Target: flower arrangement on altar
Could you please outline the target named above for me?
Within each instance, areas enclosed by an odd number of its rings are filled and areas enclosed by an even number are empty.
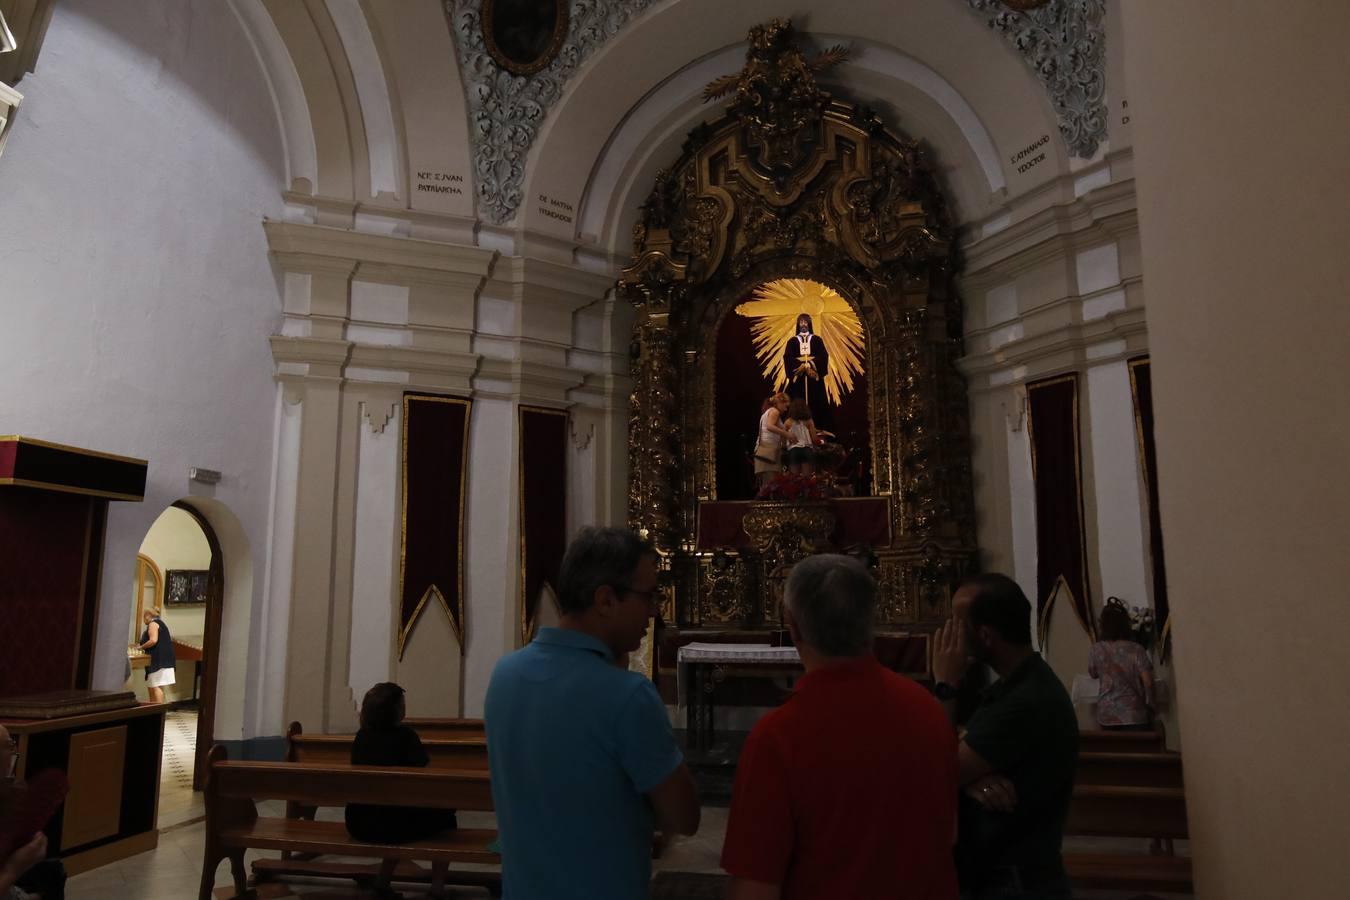
[[[819,474],[802,474],[785,472],[776,476],[761,487],[756,496],[760,500],[787,501],[791,502],[802,501],[824,500],[839,496],[840,492],[834,485],[828,476]]]
[[[1155,638],[1155,628],[1154,611],[1150,608],[1130,607],[1130,622],[1133,639],[1148,651],[1152,651]]]
[[[1132,640],[1140,645],[1148,652],[1152,652],[1156,637],[1154,609],[1147,607],[1128,606],[1122,599],[1113,596],[1108,598],[1107,604],[1117,606],[1125,610],[1128,615]]]

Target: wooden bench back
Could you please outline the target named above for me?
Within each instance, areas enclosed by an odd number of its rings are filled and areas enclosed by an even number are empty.
[[[303,733],[300,723],[292,722],[287,733],[287,761],[307,764],[330,765],[349,765],[354,735],[311,735]],[[481,737],[422,738],[422,743],[430,758],[429,768],[486,771],[488,767],[486,738]]]
[[[1148,753],[1087,751],[1080,753],[1075,779],[1077,785],[1091,785],[1181,788],[1183,784],[1182,761],[1181,755],[1176,753]]]
[[[1179,788],[1089,785],[1079,784],[1074,787],[1065,835],[1138,837],[1184,839],[1189,837],[1184,792]]]
[[[352,766],[323,766],[298,763],[232,762],[225,758],[224,747],[212,747],[207,790],[208,812],[212,800],[284,800],[308,806],[339,806],[352,803],[491,811],[493,806],[489,776],[486,771]]]
[[[403,722],[414,729],[423,740],[430,738],[452,738],[461,737],[485,739],[485,724],[482,719],[462,718],[406,717]]]

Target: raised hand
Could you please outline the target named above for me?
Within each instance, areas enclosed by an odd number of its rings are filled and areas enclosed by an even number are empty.
[[[964,621],[953,617],[942,626],[935,636],[935,645],[933,657],[934,680],[955,686],[959,684],[969,665],[969,659],[966,647],[966,627]]]

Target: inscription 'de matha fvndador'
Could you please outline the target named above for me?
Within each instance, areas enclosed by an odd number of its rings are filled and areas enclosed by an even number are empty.
[[[561,221],[567,224],[572,224],[574,209],[571,203],[557,199],[545,194],[538,194],[539,205],[537,208],[539,213],[547,217]]]

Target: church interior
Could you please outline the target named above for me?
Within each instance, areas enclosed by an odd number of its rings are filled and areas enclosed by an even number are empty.
[[[390,872],[404,896],[501,896],[483,714],[495,666],[563,618],[555,587],[568,542],[586,525],[633,528],[657,553],[657,613],[628,666],[655,686],[703,795],[702,831],[668,844],[653,862],[652,898],[723,897],[719,855],[739,749],[754,724],[788,697],[802,669],[781,609],[786,574],[807,555],[840,552],[862,561],[877,582],[874,654],[885,668],[932,687],[935,646],[962,577],[1005,572],[1031,600],[1033,644],[1074,700],[1081,758],[1062,849],[1077,898],[1330,898],[1346,896],[1350,721],[1336,712],[1350,665],[1329,639],[1350,633],[1350,477],[1350,359],[1341,342],[1350,332],[1350,62],[1338,42],[1350,29],[1345,2],[1061,0],[737,0],[0,0],[0,722],[13,738],[20,779],[59,767],[70,792],[44,829],[72,897],[382,897]],[[405,689],[407,721],[434,750],[424,791],[459,799],[458,849],[380,863],[332,836],[354,782],[342,774],[367,690],[386,681]],[[1156,711],[1147,737],[1100,730],[1088,660],[1106,607],[1123,608],[1155,671]],[[291,843],[286,828],[324,825],[327,843]],[[314,771],[309,794],[286,775]]]

